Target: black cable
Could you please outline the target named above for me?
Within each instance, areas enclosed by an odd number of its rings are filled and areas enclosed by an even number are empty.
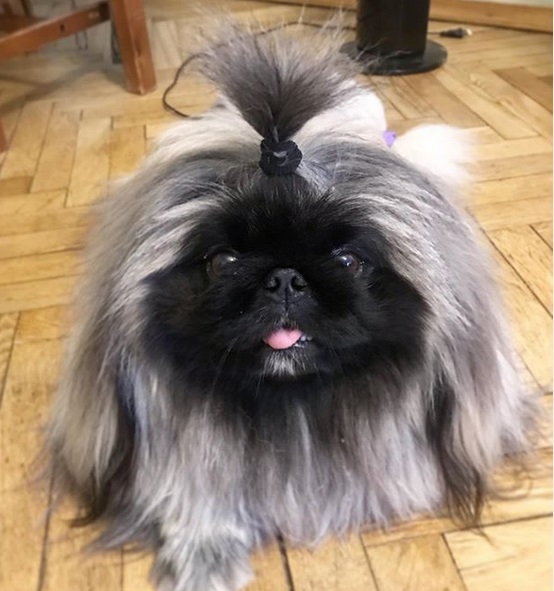
[[[462,27],[457,28],[449,29],[439,31],[432,31],[427,33],[430,35],[437,35],[444,38],[454,38],[461,39],[472,35],[473,33],[471,29]]]
[[[174,107],[168,102],[167,98],[169,94],[178,83],[182,73],[189,64],[196,59],[202,54],[200,52],[195,54],[191,54],[179,67],[176,72],[173,80],[169,86],[165,90],[162,96],[162,100],[163,106],[165,110],[173,113],[181,117],[186,118],[190,117],[190,115],[186,114]]]

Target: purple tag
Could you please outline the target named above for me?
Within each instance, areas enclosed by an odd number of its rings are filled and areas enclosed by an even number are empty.
[[[383,137],[386,143],[387,147],[391,148],[393,144],[397,137],[395,132],[390,130],[387,130],[383,132]]]

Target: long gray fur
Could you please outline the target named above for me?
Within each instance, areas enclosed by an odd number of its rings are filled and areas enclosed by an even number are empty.
[[[295,436],[284,443],[271,431],[253,446],[240,423],[233,428],[216,420],[211,398],[185,412],[173,407],[171,371],[152,362],[139,337],[144,320],[145,279],[175,262],[198,219],[226,203],[227,194],[220,181],[231,168],[248,178],[262,173],[257,168],[260,137],[276,130],[280,141],[293,137],[308,120],[359,91],[349,81],[353,72],[331,45],[323,53],[307,50],[302,42],[288,37],[257,37],[232,29],[230,42],[207,54],[203,66],[234,106],[214,111],[198,121],[187,122],[167,136],[155,153],[101,207],[89,249],[88,271],[78,295],[79,320],[68,347],[65,366],[48,431],[48,440],[60,493],[74,493],[87,509],[110,488],[105,505],[92,519],[101,518],[106,529],[98,545],[106,548],[139,541],[158,551],[154,573],[160,589],[175,591],[228,591],[241,587],[249,579],[248,552],[278,531],[290,542],[312,546],[331,534],[343,534],[369,524],[387,525],[392,518],[407,518],[420,511],[438,511],[447,504],[465,518],[474,517],[475,495],[492,492],[491,475],[504,456],[526,450],[535,425],[536,402],[521,391],[501,300],[492,276],[491,261],[478,243],[472,223],[458,207],[435,188],[434,181],[389,150],[362,142],[347,130],[302,138],[303,162],[297,172],[311,184],[329,189],[352,209],[381,230],[396,270],[423,295],[431,311],[426,329],[424,360],[417,373],[376,375],[367,382],[373,392],[403,404],[384,404],[373,417],[356,413],[355,397],[346,396],[337,416],[347,435],[344,445],[324,454],[317,440],[317,427],[301,406],[291,410],[287,430]],[[127,432],[124,406],[118,393],[123,381],[137,426],[134,435]],[[435,393],[440,380],[450,396],[448,415],[440,415]],[[369,178],[364,172],[369,166],[382,172]],[[428,435],[436,427],[437,441]]]

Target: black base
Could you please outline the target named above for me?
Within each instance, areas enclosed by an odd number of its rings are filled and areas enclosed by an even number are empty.
[[[363,70],[366,74],[391,76],[421,73],[435,69],[441,66],[447,60],[447,51],[442,45],[428,39],[424,53],[419,55],[395,53],[389,56],[385,56],[361,51],[355,42],[351,42],[347,43],[342,47],[342,51],[357,61],[362,63],[367,62]]]

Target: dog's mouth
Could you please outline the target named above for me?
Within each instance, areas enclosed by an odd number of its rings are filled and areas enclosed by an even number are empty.
[[[304,333],[297,328],[286,328],[282,327],[272,332],[263,339],[264,343],[273,350],[278,350],[280,351],[295,348],[304,348],[313,340],[312,337]]]

